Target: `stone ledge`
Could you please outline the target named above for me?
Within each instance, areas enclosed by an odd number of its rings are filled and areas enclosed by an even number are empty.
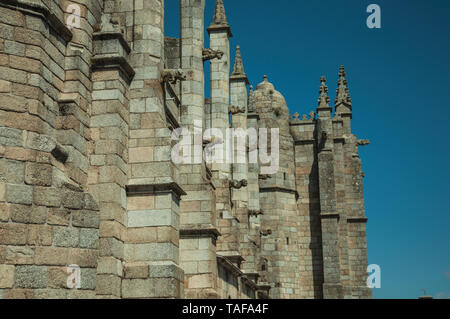
[[[298,200],[300,196],[297,190],[291,189],[285,187],[277,186],[267,186],[265,187],[260,187],[260,192],[277,192],[290,193],[296,195],[296,199]]]
[[[188,228],[180,229],[180,239],[186,238],[199,237],[211,237],[216,240],[217,238],[221,236],[221,233],[218,231],[219,230],[211,225],[208,225],[204,227],[201,226],[199,227],[194,226],[190,228]]]
[[[181,186],[174,182],[170,183],[162,184],[148,184],[144,185],[140,184],[134,185],[130,185],[126,186],[127,195],[141,195],[158,193],[165,192],[173,192],[179,198],[182,196],[187,195],[185,191],[181,187]]]
[[[233,36],[230,26],[225,24],[211,24],[207,29],[208,34],[215,33],[223,31],[226,31],[228,34],[229,38],[232,38]]]
[[[368,222],[368,218],[364,217],[347,217],[347,222],[350,223],[366,223]]]
[[[242,277],[240,276],[244,275],[241,269],[233,264],[227,257],[223,256],[217,255],[217,262],[232,273],[234,275],[237,277]]]
[[[91,58],[92,64],[92,70],[103,69],[111,69],[116,68],[120,69],[130,83],[136,73],[125,57],[119,56],[120,55],[115,56],[97,55]]]
[[[340,215],[336,213],[322,213],[321,215],[320,213],[320,218],[323,219],[340,219]]]
[[[0,0],[0,6],[8,8],[14,10],[18,10],[26,14],[33,14],[38,16],[41,18],[63,38],[66,42],[70,42],[73,35],[71,31],[48,7],[44,5],[39,3],[22,0]]]

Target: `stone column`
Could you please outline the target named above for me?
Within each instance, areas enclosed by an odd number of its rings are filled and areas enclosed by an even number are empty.
[[[232,174],[231,178],[236,181],[246,181],[240,189],[232,189],[232,211],[238,222],[236,231],[238,235],[236,246],[232,251],[237,258],[247,259],[251,259],[250,262],[254,264],[254,256],[253,252],[254,246],[249,239],[249,231],[248,186],[248,161],[247,150],[248,146],[247,139],[247,118],[248,110],[247,106],[248,102],[247,89],[249,82],[244,70],[240,47],[237,46],[234,66],[233,71],[230,77],[230,90],[231,104],[230,108],[231,120],[231,126],[238,137],[233,139],[234,150],[233,154],[235,163],[232,164]],[[245,250],[245,256],[241,256]],[[255,273],[253,269],[250,273]]]
[[[175,74],[164,70],[164,1],[122,1],[117,3],[119,15],[119,21],[126,26],[127,33],[132,32],[127,38],[132,40],[130,62],[136,73],[130,86],[130,106],[129,143],[127,201],[127,228],[124,244],[124,278],[122,282],[122,298],[180,298],[184,297],[183,272],[179,267],[179,197],[183,192],[177,183],[178,177],[178,167],[171,162],[172,133],[167,122],[165,110],[165,94],[162,83]]]
[[[332,109],[329,105],[328,89],[325,84],[326,80],[322,76],[320,90],[319,107],[317,108],[318,118],[317,130],[318,142],[318,169],[320,201],[322,236],[323,268],[324,275],[323,292],[324,299],[341,299],[343,295],[340,273],[339,215],[337,209],[336,200],[335,171],[334,167],[335,163],[333,149],[334,151],[333,131],[331,115]]]
[[[215,200],[209,173],[201,154],[194,154],[194,148],[192,148],[193,156],[190,163],[180,165],[180,178],[182,186],[188,195],[182,197],[180,208],[181,214],[180,218],[181,230],[180,247],[181,251],[180,262],[185,272],[185,294],[187,298],[216,298],[217,265],[216,258],[216,239],[219,234],[216,228],[215,208],[213,204]],[[181,57],[182,68],[187,78],[182,82],[181,99],[182,103],[181,118],[182,127],[188,129],[190,134],[194,135],[194,130],[203,133],[204,122],[204,73],[203,60],[204,38],[204,14],[205,0],[195,1],[181,0]],[[202,136],[198,133],[193,139],[202,144]]]
[[[234,254],[235,256],[238,243],[237,232],[233,233],[233,229],[237,229],[238,219],[232,214],[231,207],[231,184],[232,180],[231,167],[232,153],[230,153],[230,144],[231,140],[227,140],[227,130],[230,126],[229,119],[229,114],[230,84],[229,80],[230,72],[230,55],[229,40],[232,35],[231,30],[226,18],[224,6],[222,0],[217,0],[213,21],[207,30],[210,37],[210,48],[214,50],[220,51],[224,54],[220,60],[216,59],[211,61],[211,108],[212,128],[222,131],[223,145],[223,158],[221,163],[213,163],[212,168],[213,178],[216,189],[216,211],[218,218],[218,227],[222,235],[217,244],[217,249],[220,254],[229,255]]]

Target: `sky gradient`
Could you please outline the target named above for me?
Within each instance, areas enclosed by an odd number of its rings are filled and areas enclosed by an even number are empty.
[[[306,114],[316,108],[321,74],[327,77],[331,101],[334,101],[339,65],[345,65],[353,104],[353,132],[360,139],[370,139],[371,145],[359,149],[365,174],[364,187],[366,205],[369,264],[379,264],[382,271],[381,289],[374,289],[374,298],[419,298],[423,287],[436,298],[450,298],[450,218],[449,115],[448,94],[450,86],[450,0],[346,0],[298,1],[224,0],[227,16],[234,36],[231,40],[232,56],[236,45],[240,44],[246,72],[252,85],[256,86],[266,73],[276,89],[283,94],[292,113]],[[179,0],[166,0],[166,36],[179,36]],[[382,29],[368,29],[366,7],[374,2],[381,7]],[[205,27],[212,21],[215,0],[206,0]]]

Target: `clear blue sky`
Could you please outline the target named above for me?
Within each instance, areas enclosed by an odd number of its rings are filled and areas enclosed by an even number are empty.
[[[307,113],[316,107],[320,75],[326,75],[333,102],[339,66],[343,64],[347,69],[350,92],[353,102],[353,131],[360,138],[369,138],[372,144],[360,150],[366,177],[364,182],[368,228],[368,243],[369,263],[380,265],[382,270],[382,288],[373,290],[375,298],[417,298],[425,287],[432,296],[450,298],[450,153],[449,149],[450,33],[450,0],[346,0],[298,1],[224,0],[228,19],[234,35],[231,41],[233,50],[238,43],[241,47],[246,71],[251,82],[255,87],[266,73],[278,90],[283,93],[292,112]],[[179,34],[178,11],[178,0],[166,0],[166,35],[174,36]],[[366,7],[372,3],[380,5],[382,12],[382,28],[377,30],[366,28]],[[206,0],[206,27],[211,22],[215,0]]]

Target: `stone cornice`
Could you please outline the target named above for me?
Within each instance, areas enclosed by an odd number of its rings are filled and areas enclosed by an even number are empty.
[[[126,186],[127,195],[148,194],[164,192],[173,192],[179,198],[187,194],[184,191],[177,183],[173,182],[172,183],[160,184],[133,185],[130,185]]]
[[[278,186],[265,186],[261,187],[260,188],[260,192],[281,192],[295,194],[297,199],[299,198],[299,194],[297,190],[292,189],[284,187]]]
[[[223,31],[226,31],[228,35],[229,38],[232,38],[233,36],[231,29],[229,25],[221,24],[212,24],[207,28],[207,32],[210,34],[215,32],[216,33]]]
[[[364,217],[347,217],[347,222],[350,223],[366,223],[368,222],[368,218]]]
[[[226,256],[217,255],[217,260],[218,264],[220,264],[234,275],[238,277],[240,277],[244,274],[243,273],[240,268],[239,268],[232,263]]]
[[[221,236],[221,233],[215,227],[211,225],[207,225],[207,226],[194,227],[190,228],[186,228],[180,229],[180,238],[201,237],[210,237],[216,240],[217,238]]]
[[[60,18],[59,18],[46,6],[41,3],[34,2],[22,0],[0,0],[0,6],[8,8],[14,10],[18,10],[26,14],[32,14],[38,16],[48,23],[49,26],[57,32],[65,41],[70,42],[73,35],[71,31]]]
[[[119,41],[128,54],[132,51],[129,45],[120,32],[94,32],[93,35],[93,40],[106,40],[115,39],[119,40]]]

